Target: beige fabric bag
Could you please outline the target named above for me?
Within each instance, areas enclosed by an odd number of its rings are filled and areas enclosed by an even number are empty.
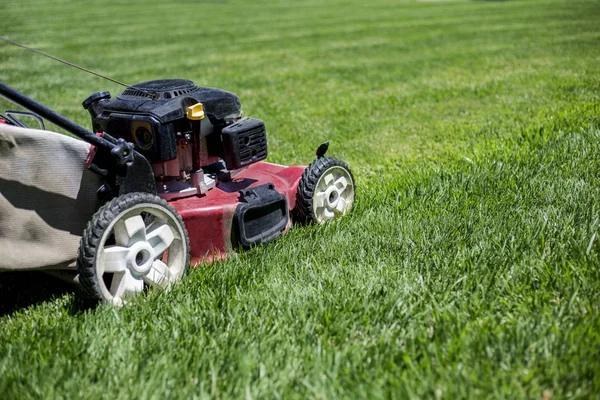
[[[99,206],[96,193],[102,182],[99,176],[87,170],[86,163],[91,147],[88,143],[54,132],[20,128],[0,123],[0,270],[16,270],[73,267],[83,230]]]

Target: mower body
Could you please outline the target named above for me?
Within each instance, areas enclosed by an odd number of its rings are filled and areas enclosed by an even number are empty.
[[[232,250],[237,247],[246,248],[271,241],[287,231],[292,226],[292,217],[295,211],[297,188],[305,167],[301,166],[288,167],[264,162],[259,162],[243,170],[231,180],[222,182],[203,196],[193,196],[176,199],[169,202],[183,218],[189,233],[192,263],[211,261],[216,258],[223,259]]]
[[[136,150],[150,162],[155,179],[156,194],[170,203],[181,216],[188,230],[190,241],[192,262],[221,258],[235,247],[246,248],[275,239],[289,228],[294,210],[297,187],[305,167],[286,167],[263,162],[268,153],[265,123],[255,118],[243,118],[240,99],[234,94],[223,90],[196,86],[193,82],[181,79],[166,79],[135,84],[113,99],[108,92],[93,93],[82,105],[90,112],[94,129],[98,134],[107,134],[134,144]]]
[[[196,86],[193,82],[178,78],[145,82],[131,86],[114,98],[107,92],[95,92],[82,103],[91,115],[93,131],[89,131],[0,82],[0,94],[29,111],[7,111],[0,115],[0,220],[0,269],[66,269],[75,272],[83,290],[92,298],[122,305],[127,297],[141,292],[145,286],[164,288],[181,278],[187,266],[225,258],[232,250],[245,249],[274,240],[287,231],[295,221],[322,223],[345,214],[351,209],[355,196],[353,176],[348,166],[340,159],[324,157],[329,142],[318,147],[315,160],[308,166],[284,166],[266,162],[268,150],[265,124],[260,119],[243,117],[240,99],[234,94],[223,90]],[[28,129],[16,115],[33,117],[39,121],[46,119],[83,140],[41,130]]]

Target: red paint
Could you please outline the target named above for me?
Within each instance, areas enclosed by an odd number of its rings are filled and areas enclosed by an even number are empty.
[[[191,250],[192,265],[202,262],[211,262],[215,259],[224,259],[232,248],[231,238],[233,217],[236,208],[239,203],[239,191],[250,187],[257,186],[272,182],[276,190],[285,195],[287,198],[290,211],[295,207],[296,193],[298,184],[305,167],[299,166],[288,167],[264,162],[258,162],[241,171],[235,175],[231,182],[220,182],[216,188],[210,190],[205,194],[178,199],[168,202],[176,209],[183,219],[189,234]]]
[[[97,150],[96,146],[92,145],[91,144],[87,159],[86,160],[86,168],[89,168],[91,165],[96,154]]]

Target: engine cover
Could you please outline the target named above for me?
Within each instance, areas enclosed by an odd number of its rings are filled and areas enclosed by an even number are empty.
[[[104,110],[109,110],[117,112],[129,112],[139,114],[149,114],[155,116],[161,123],[165,123],[186,117],[186,107],[197,102],[203,103],[205,113],[210,115],[218,120],[222,120],[230,116],[239,118],[241,114],[241,102],[235,94],[224,90],[197,86],[192,81],[181,79],[165,79],[144,82],[133,85],[104,106]],[[182,107],[182,103],[189,103]]]
[[[137,150],[151,162],[159,162],[171,160],[177,157],[177,139],[190,137],[193,131],[192,122],[186,118],[187,108],[199,102],[203,104],[204,111],[208,118],[202,121],[204,134],[211,134],[213,126],[223,126],[230,122],[241,118],[241,102],[235,94],[219,89],[196,86],[192,81],[181,79],[166,79],[143,82],[133,85],[112,100],[108,92],[95,93],[83,102],[83,106],[91,113],[94,131],[103,131],[115,137],[124,139],[135,144]]]

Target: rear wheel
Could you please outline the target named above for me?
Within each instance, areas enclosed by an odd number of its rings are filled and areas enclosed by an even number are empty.
[[[115,198],[98,210],[86,228],[81,240],[77,265],[80,282],[85,293],[95,299],[107,301],[120,306],[126,299],[139,293],[147,286],[164,289],[182,278],[189,262],[189,239],[182,219],[168,203],[157,196],[146,193],[129,193]]]
[[[306,168],[299,183],[297,195],[297,209],[300,219],[309,222],[315,221],[321,223],[345,215],[352,208],[355,197],[355,182],[352,172],[346,163],[336,158],[318,158]]]

